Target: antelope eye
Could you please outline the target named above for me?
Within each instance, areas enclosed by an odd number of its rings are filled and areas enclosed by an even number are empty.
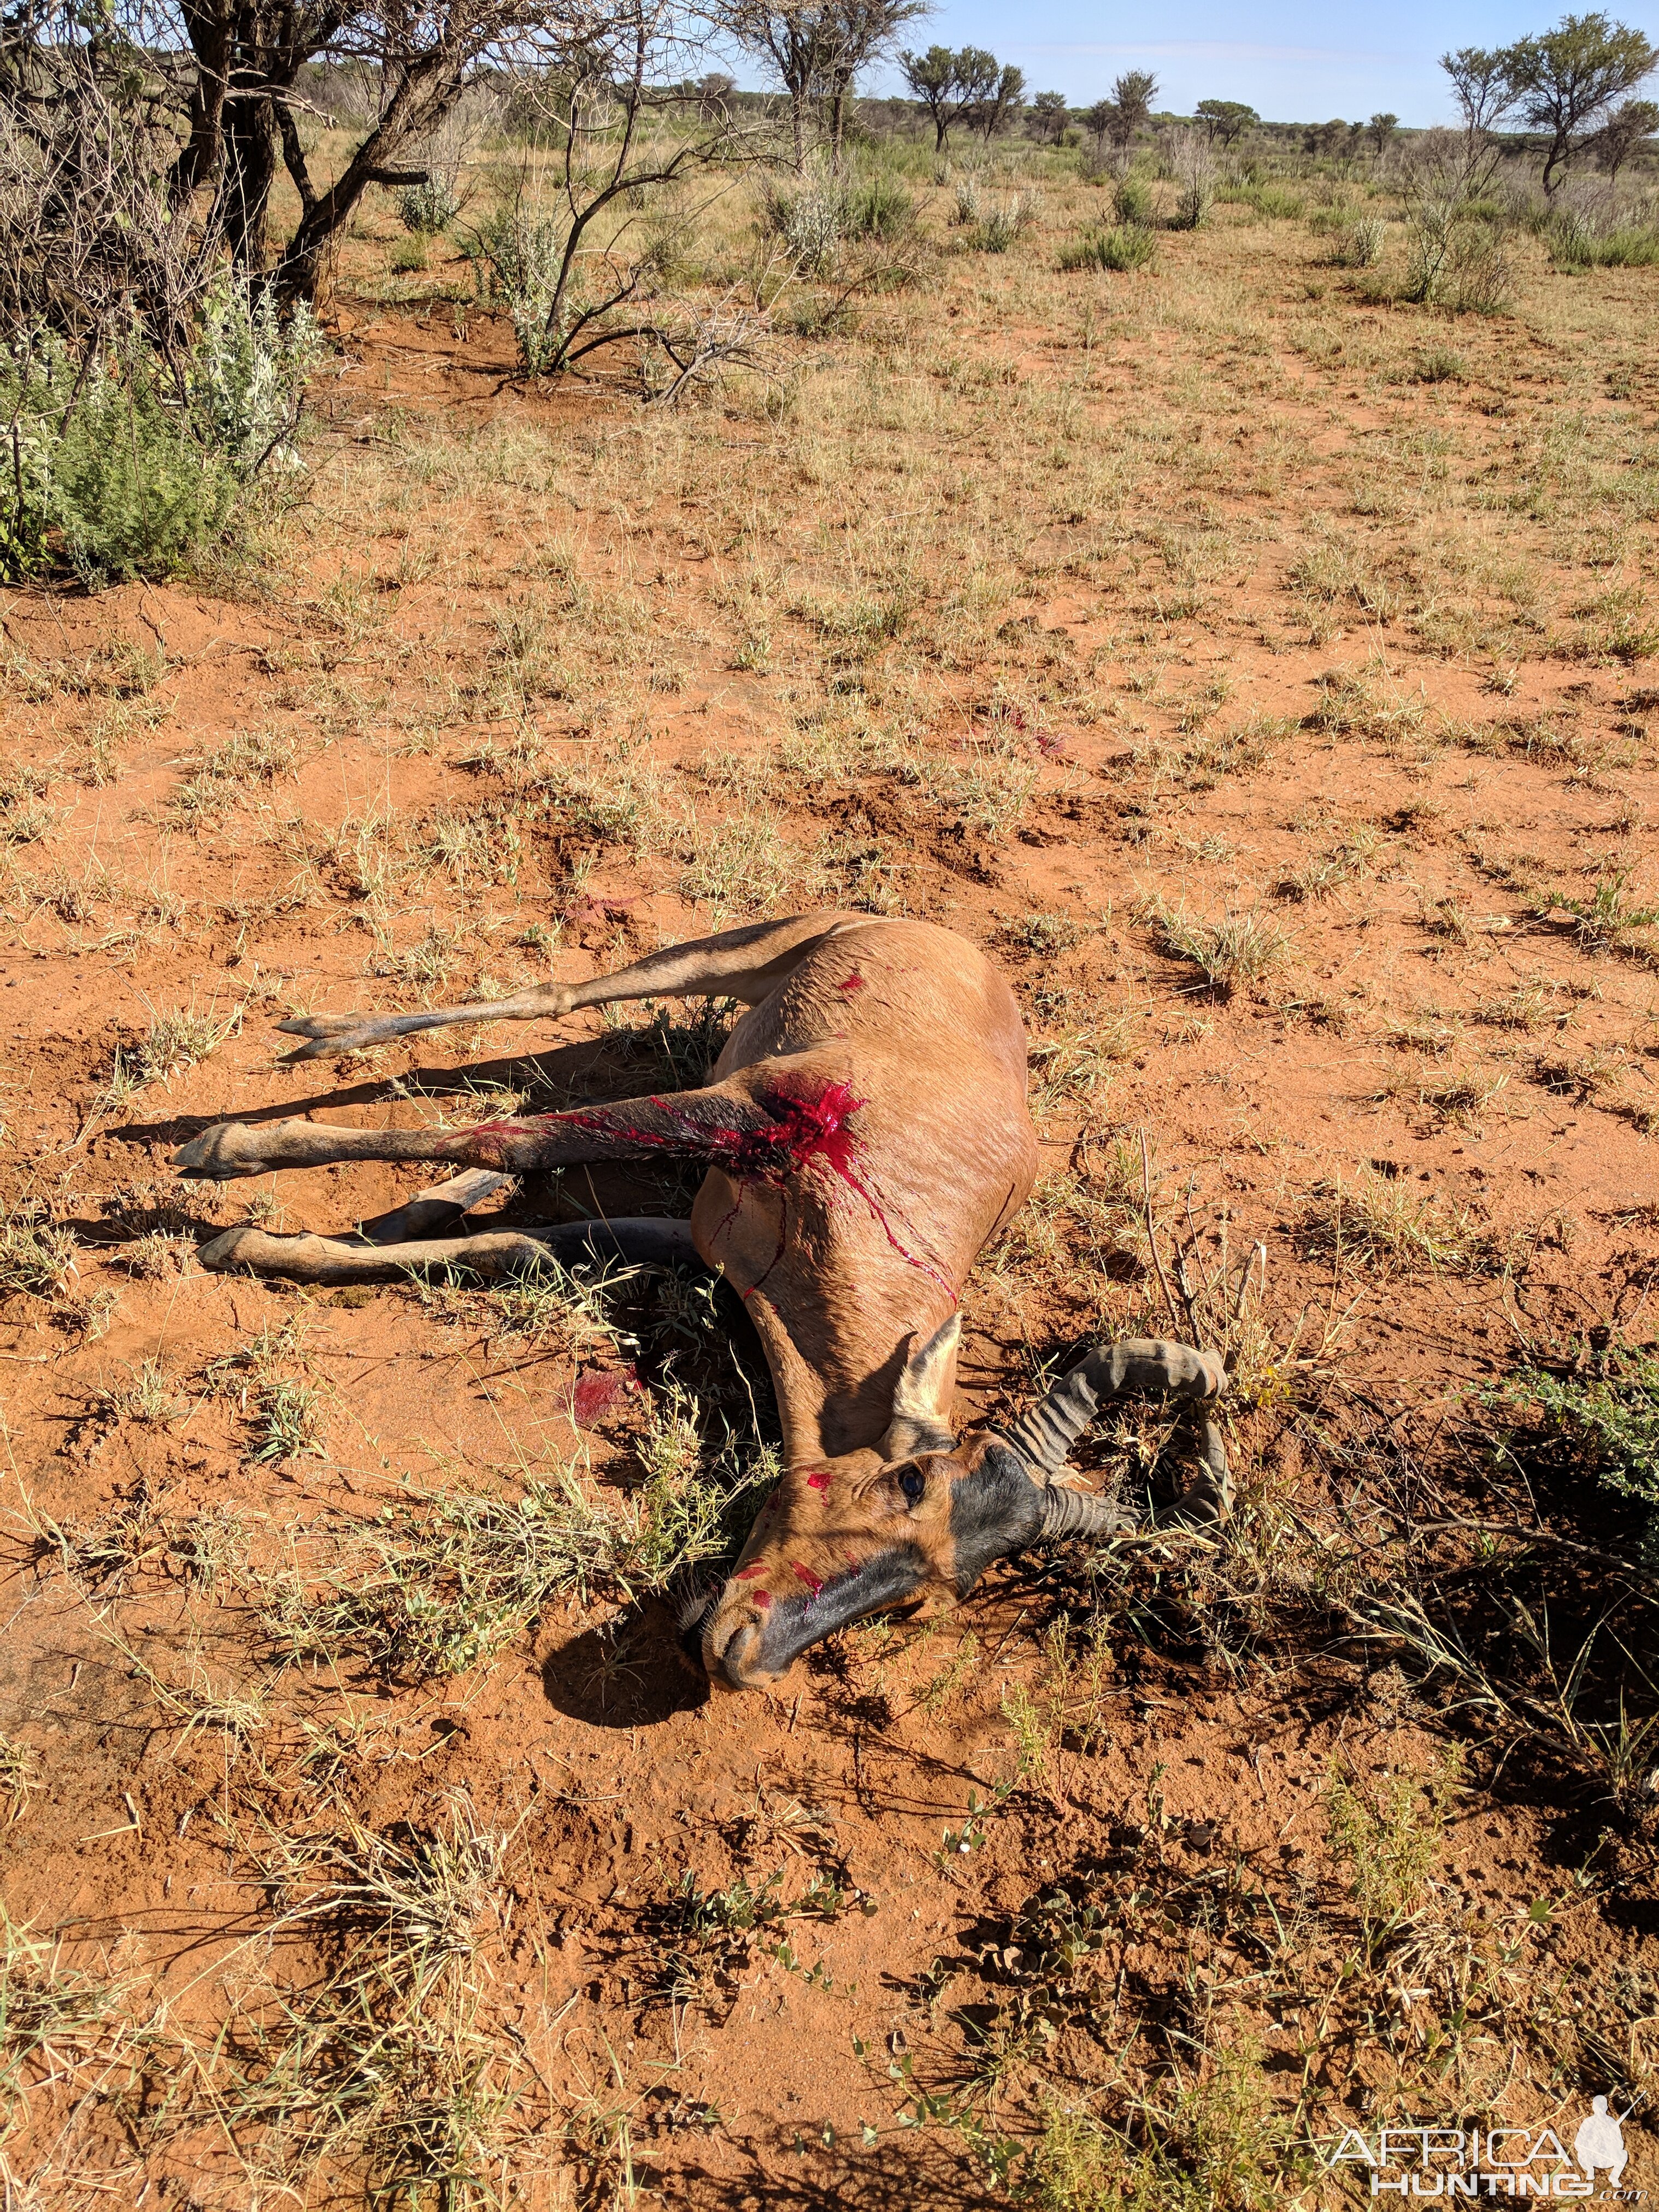
[[[897,1478],[899,1485],[907,1499],[913,1504],[921,1498],[926,1487],[924,1476],[914,1468],[903,1470]]]

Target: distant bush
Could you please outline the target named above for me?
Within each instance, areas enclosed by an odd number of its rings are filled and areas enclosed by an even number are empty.
[[[1127,273],[1148,266],[1156,258],[1157,239],[1149,227],[1137,223],[1124,223],[1087,232],[1062,250],[1058,264],[1063,272],[1088,270]]]
[[[1386,225],[1382,218],[1369,216],[1352,221],[1337,232],[1331,258],[1336,265],[1359,269],[1372,268],[1380,259],[1386,232]]]
[[[1223,189],[1217,196],[1224,201],[1249,207],[1258,216],[1271,220],[1300,220],[1307,211],[1304,195],[1278,183],[1267,182],[1237,185]]]
[[[447,176],[433,173],[422,183],[402,188],[396,203],[400,221],[407,231],[418,235],[434,235],[443,230],[459,211],[459,198],[454,181]]]
[[[1553,261],[1559,267],[1650,266],[1659,262],[1659,229],[1632,222],[1601,228],[1592,216],[1581,210],[1568,209],[1552,216],[1544,231]]]
[[[185,569],[224,530],[243,491],[274,459],[289,449],[307,381],[322,356],[322,340],[307,308],[297,307],[284,325],[269,293],[253,305],[247,286],[227,274],[207,297],[189,344],[161,351],[137,325],[88,357],[77,358],[58,334],[41,329],[20,338],[0,361],[0,409],[12,423],[10,465],[0,474],[0,571],[13,579],[66,568],[90,586],[134,578],[161,579]]]
[[[1036,194],[1016,195],[1003,205],[986,208],[975,230],[971,242],[979,251],[999,254],[1006,252],[1036,219],[1040,203]]]
[[[893,179],[878,174],[852,191],[846,204],[845,234],[853,239],[871,239],[890,242],[908,232],[915,222],[916,209],[914,197]]]
[[[1118,179],[1114,194],[1114,210],[1119,223],[1150,226],[1154,214],[1153,195],[1146,180],[1138,175],[1127,174]]]

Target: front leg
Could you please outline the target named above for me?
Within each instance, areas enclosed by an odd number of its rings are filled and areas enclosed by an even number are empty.
[[[845,1085],[804,1076],[761,1078],[747,1070],[707,1089],[580,1108],[546,1116],[506,1119],[455,1132],[350,1129],[297,1120],[261,1125],[218,1124],[179,1150],[172,1163],[189,1177],[226,1182],[272,1170],[357,1160],[443,1162],[520,1175],[601,1161],[672,1156],[723,1169],[735,1178],[778,1179],[828,1146],[857,1105]]]

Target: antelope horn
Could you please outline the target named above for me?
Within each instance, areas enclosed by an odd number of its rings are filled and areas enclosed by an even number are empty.
[[[1224,1394],[1227,1380],[1219,1357],[1184,1345],[1151,1340],[1127,1340],[1094,1349],[1037,1403],[1000,1431],[1041,1482],[1048,1483],[1064,1468],[1069,1449],[1097,1415],[1102,1400],[1127,1392],[1201,1403]],[[1212,1459],[1206,1434],[1205,1458]],[[1215,1433],[1215,1449],[1220,1451],[1218,1432]]]
[[[1038,1541],[1053,1542],[1073,1537],[1102,1537],[1117,1534],[1134,1524],[1118,1501],[1095,1494],[1076,1491],[1060,1485],[1048,1485],[1042,1490],[1042,1517],[1037,1532]]]

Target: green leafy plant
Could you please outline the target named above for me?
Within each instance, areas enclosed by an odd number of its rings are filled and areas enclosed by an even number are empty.
[[[525,368],[533,375],[550,370],[561,354],[570,319],[564,315],[550,321],[567,246],[566,226],[556,218],[539,216],[517,201],[494,210],[467,240],[465,249],[471,260],[482,295],[499,295],[507,307]],[[580,304],[572,295],[569,310],[574,316]]]
[[[1615,1344],[1603,1352],[1586,1354],[1583,1368],[1565,1373],[1530,1366],[1518,1370],[1487,1401],[1511,1407],[1531,1424],[1547,1423],[1558,1454],[1613,1492],[1641,1502],[1659,1515],[1659,1353],[1653,1348]]]
[[[1333,1855],[1348,1868],[1356,1903],[1370,1940],[1397,1925],[1420,1901],[1442,1850],[1447,1814],[1462,1782],[1462,1765],[1456,1751],[1448,1748],[1426,1774],[1408,1768],[1364,1778],[1345,1766],[1334,1766],[1327,1784],[1326,1802]]]
[[[420,183],[401,188],[396,202],[399,218],[407,232],[418,235],[434,235],[443,230],[459,211],[459,198],[453,179],[434,173]]]
[[[1150,227],[1153,217],[1153,201],[1150,186],[1144,178],[1132,173],[1120,179],[1114,191],[1114,211],[1119,223]]]
[[[1092,270],[1118,273],[1129,273],[1150,265],[1156,258],[1157,241],[1151,228],[1137,223],[1127,223],[1089,231],[1061,250],[1058,266],[1064,271]]]
[[[243,281],[227,275],[206,295],[188,351],[161,350],[136,324],[89,355],[78,357],[58,333],[41,328],[17,337],[0,369],[0,403],[9,452],[0,471],[0,570],[14,579],[65,567],[89,584],[177,574],[222,534],[243,491],[290,444],[307,382],[321,359],[322,340],[308,309],[299,306],[284,324],[270,293],[255,301]]]

